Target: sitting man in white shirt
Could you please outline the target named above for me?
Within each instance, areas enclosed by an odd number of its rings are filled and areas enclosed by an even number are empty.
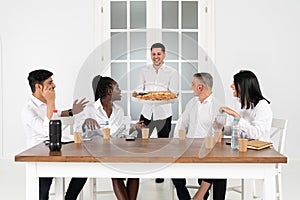
[[[181,128],[187,130],[187,138],[203,138],[209,134],[212,130],[212,126],[214,119],[215,114],[217,111],[218,106],[216,106],[213,97],[212,92],[213,80],[212,76],[208,73],[195,73],[193,79],[192,84],[192,88],[194,92],[195,97],[190,100],[186,106],[185,110],[180,117],[174,131],[174,138],[178,137],[178,132]],[[214,200],[221,200],[225,199],[226,189],[226,179],[197,179],[200,187],[193,199],[198,200],[207,199],[209,195],[209,189],[212,183],[214,184],[214,189],[213,194]],[[177,195],[180,200],[190,200],[191,197],[187,188],[186,187],[186,179],[172,179],[174,185],[176,189]]]
[[[42,140],[45,140],[49,134],[49,122],[53,114],[53,110],[55,110],[55,85],[52,78],[53,73],[46,70],[41,69],[30,72],[28,78],[29,83],[32,93],[31,97],[24,108],[22,113],[22,117],[26,134],[27,146],[28,148],[38,143]],[[65,196],[65,200],[75,200],[83,187],[87,179],[85,178],[72,178]],[[43,178],[39,178],[39,200],[45,200],[49,199],[49,190],[52,183],[52,177],[47,177]],[[78,102],[78,100],[74,101],[72,109],[61,111],[59,115],[62,117],[71,116],[74,114],[77,114],[83,110],[88,101],[83,99]]]

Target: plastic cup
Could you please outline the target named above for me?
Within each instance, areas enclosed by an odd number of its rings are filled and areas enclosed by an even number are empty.
[[[179,131],[178,129],[179,139],[180,140],[185,140],[186,138],[186,130],[184,129],[180,129]]]
[[[216,125],[215,130],[219,130],[218,131],[222,130],[223,127],[225,123],[226,119],[226,115],[222,114],[218,114],[215,118],[215,123]]]
[[[248,139],[243,138],[239,138],[238,140],[239,150],[241,152],[247,152],[247,149]]]
[[[206,149],[212,149],[213,147],[214,141],[214,137],[212,136],[206,136],[204,140],[205,140],[205,145]]]
[[[105,140],[109,140],[110,138],[110,128],[103,128],[102,132],[103,130],[103,136]]]
[[[82,132],[75,132],[73,133],[74,139],[74,143],[81,143],[82,141]]]
[[[149,128],[142,128],[142,139],[148,139],[149,137]]]

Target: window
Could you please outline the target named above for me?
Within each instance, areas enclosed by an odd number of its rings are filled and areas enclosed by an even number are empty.
[[[166,47],[166,55],[165,63],[178,71],[180,76],[179,85],[180,92],[178,102],[173,104],[173,120],[176,121],[187,103],[193,95],[191,88],[191,83],[193,74],[199,71],[213,71],[209,68],[212,62],[208,62],[208,57],[214,58],[213,47],[214,42],[213,37],[214,33],[213,28],[213,1],[205,0],[157,0],[153,1],[139,0],[112,0],[103,2],[96,13],[96,35],[97,45],[108,41],[108,49],[102,53],[102,57],[109,65],[108,69],[105,73],[118,81],[122,90],[122,100],[120,103],[124,110],[126,115],[130,115],[133,121],[139,120],[142,105],[131,101],[131,92],[137,88],[137,79],[141,68],[148,64],[151,64],[150,53],[150,48],[153,43],[158,42],[162,42]]]

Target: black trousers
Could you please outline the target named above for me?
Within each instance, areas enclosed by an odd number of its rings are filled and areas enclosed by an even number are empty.
[[[142,114],[140,117],[140,121],[143,120],[145,125],[149,128],[150,135],[156,126],[158,138],[168,138],[171,130],[171,126],[172,116],[169,117],[165,119],[159,120],[153,120],[153,116],[149,119],[145,118]],[[139,133],[139,138],[141,135],[141,133]]]
[[[227,179],[198,179],[198,182],[200,186],[202,181],[202,180],[207,182],[213,184],[213,199],[216,200],[225,200],[226,192]],[[191,198],[191,197],[187,188],[186,187],[186,179],[172,179],[172,181],[176,189],[176,192],[179,200],[190,200]],[[209,195],[209,192],[210,188],[209,188],[204,197],[205,200],[207,200]]]
[[[87,180],[87,178],[72,178],[69,184],[69,186],[65,196],[65,200],[76,200],[85,183]],[[39,178],[39,200],[48,200],[49,198],[49,193],[50,187],[52,183],[53,177],[47,177],[45,178]]]

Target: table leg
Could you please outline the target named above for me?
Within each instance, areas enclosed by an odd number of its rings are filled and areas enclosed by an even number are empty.
[[[268,170],[265,172],[265,176],[263,184],[263,199],[266,200],[272,200],[276,199],[276,191],[275,168],[271,169],[273,170]]]
[[[34,163],[27,163],[26,166],[26,200],[38,200],[39,198],[39,178],[37,177],[36,170],[36,164]]]

